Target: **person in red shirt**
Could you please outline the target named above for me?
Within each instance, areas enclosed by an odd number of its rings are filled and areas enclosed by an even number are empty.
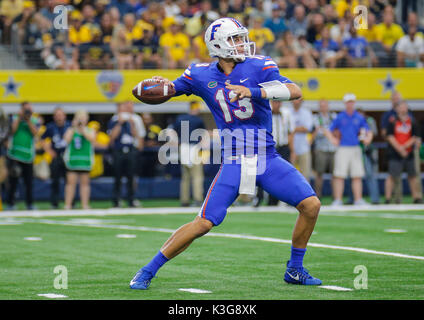
[[[389,173],[394,179],[399,178],[404,170],[407,172],[409,184],[414,203],[421,203],[423,202],[417,190],[416,178],[417,174],[415,169],[413,152],[418,134],[417,127],[415,122],[408,113],[408,105],[406,101],[400,101],[396,107],[396,119],[387,126],[387,139],[389,143],[388,152],[388,167]],[[385,190],[386,202],[390,201],[392,193],[392,187],[390,184]]]

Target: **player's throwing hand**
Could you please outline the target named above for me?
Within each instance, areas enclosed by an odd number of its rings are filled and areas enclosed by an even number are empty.
[[[167,85],[172,85],[170,86],[175,87],[174,83],[168,79],[161,76],[153,76],[152,79],[155,80],[164,82]]]

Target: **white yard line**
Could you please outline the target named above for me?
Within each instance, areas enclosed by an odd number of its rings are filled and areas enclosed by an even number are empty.
[[[187,292],[193,293],[202,294],[208,293],[212,293],[212,291],[205,290],[193,288],[181,288],[177,290]]]
[[[119,225],[101,224],[84,224],[67,221],[61,221],[42,219],[23,219],[23,222],[70,226],[86,227],[110,229],[130,230],[154,232],[173,233],[175,229],[160,228],[156,228],[140,226]],[[362,248],[343,246],[329,245],[317,243],[308,243],[308,247],[312,247],[348,251],[394,257],[424,261],[424,256],[416,256],[399,253],[374,250]],[[209,232],[206,236],[212,237],[216,237],[238,239],[251,240],[287,244],[292,244],[291,240],[280,239],[269,237],[262,237],[250,235]]]
[[[6,211],[0,212],[0,218],[29,217],[33,218],[40,217],[63,217],[68,216],[72,217],[87,216],[116,216],[129,215],[178,214],[197,214],[201,208],[194,207],[190,208],[172,207],[167,208],[163,207],[159,208],[119,208],[101,209],[79,210],[58,210]],[[409,205],[387,205],[353,206],[337,206],[339,207],[325,206],[321,207],[320,216],[358,217],[367,218],[373,217],[375,218],[398,219],[424,220],[424,215],[417,214],[395,213],[383,213],[389,211],[403,212],[411,210],[418,210],[424,213],[424,205]],[[297,210],[292,207],[283,207],[273,206],[254,208],[250,206],[244,206],[240,207],[230,207],[228,210],[229,213],[257,212],[274,212],[290,214],[298,214]]]
[[[67,298],[67,296],[66,295],[58,294],[50,293],[46,293],[48,294],[37,294],[37,296],[40,296],[53,299],[60,298]]]
[[[322,285],[318,287],[326,289],[330,290],[339,291],[353,291],[353,289],[349,288],[342,287],[329,285]]]

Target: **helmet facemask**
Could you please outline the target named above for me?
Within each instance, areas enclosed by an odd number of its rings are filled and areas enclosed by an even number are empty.
[[[249,41],[248,32],[236,33],[228,36],[227,40],[225,42],[228,47],[227,49],[228,53],[228,58],[232,58],[238,61],[244,61],[246,57],[249,57],[255,55],[255,43]],[[237,40],[241,38],[241,41]],[[239,53],[240,50],[243,53]]]

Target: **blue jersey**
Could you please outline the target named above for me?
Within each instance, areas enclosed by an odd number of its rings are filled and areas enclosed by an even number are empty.
[[[363,127],[366,131],[370,130],[367,122],[365,118],[360,114],[356,110],[351,116],[345,111],[338,114],[335,120],[331,124],[329,130],[333,131],[337,129],[339,130],[341,135],[340,146],[358,146],[360,143],[358,136]]]
[[[272,115],[269,100],[261,98],[244,98],[231,103],[232,91],[225,88],[226,84],[241,85],[250,88],[260,88],[261,84],[272,81],[279,81],[283,83],[293,83],[290,80],[280,75],[277,64],[270,58],[263,56],[247,57],[243,62],[237,63],[231,73],[227,75],[218,67],[218,62],[191,64],[185,71],[181,77],[174,81],[176,92],[176,96],[184,94],[189,95],[193,94],[202,98],[208,106],[214,118],[221,135],[222,151],[227,152],[231,148],[232,155],[258,153],[259,148],[265,148],[267,154],[273,154],[275,149],[272,134]]]

